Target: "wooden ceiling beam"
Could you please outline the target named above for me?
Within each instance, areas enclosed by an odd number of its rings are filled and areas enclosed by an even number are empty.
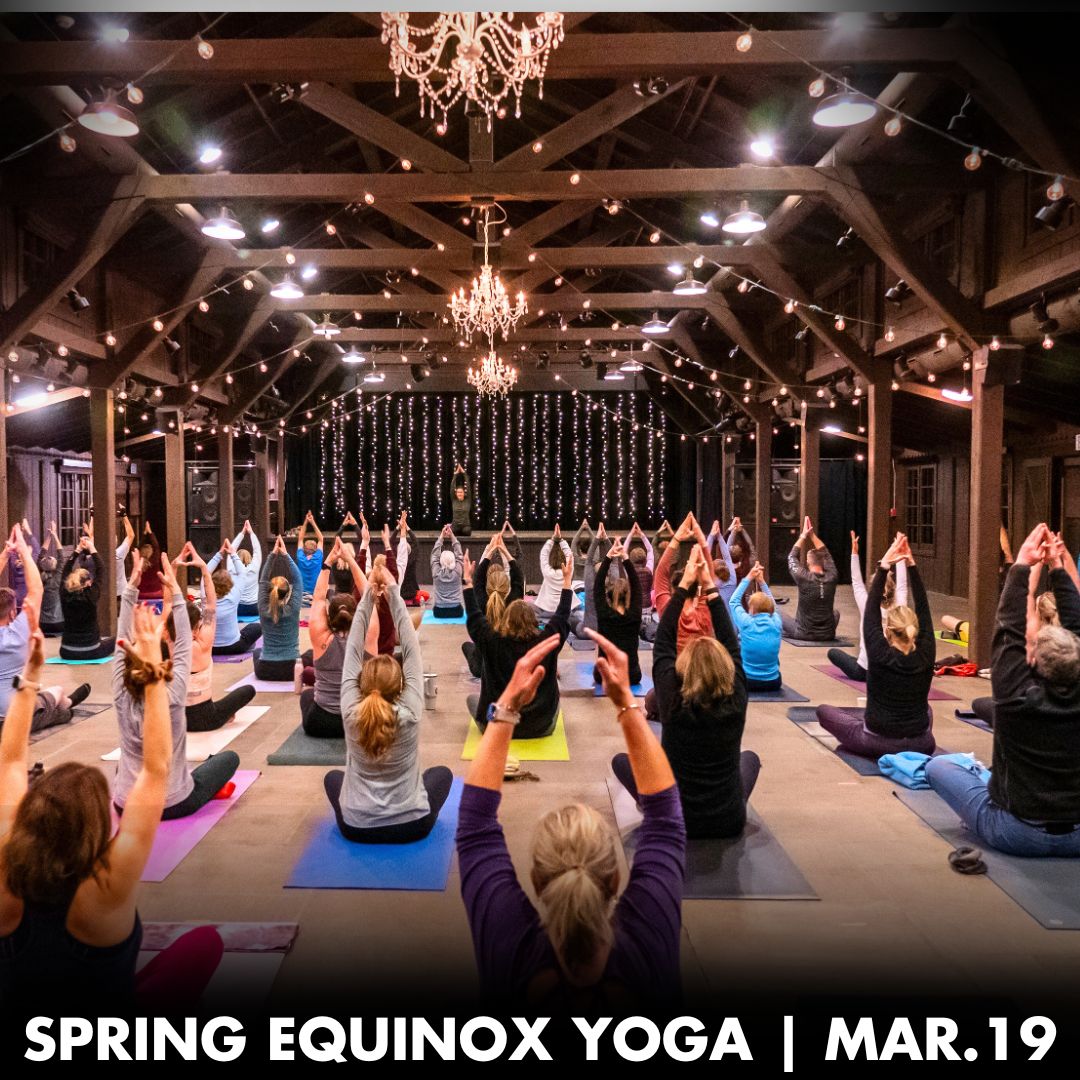
[[[579,345],[588,340],[595,342],[648,342],[649,336],[632,327],[623,327],[616,332],[607,327],[568,327],[566,331],[541,327],[514,330],[508,349],[522,343],[544,343],[554,348],[560,344]],[[345,327],[335,339],[339,344],[354,343],[390,344],[412,342],[419,343],[424,336],[434,346],[441,344],[454,345],[462,336],[451,327],[427,328],[366,328],[362,326]]]
[[[133,194],[151,203],[241,203],[247,200],[350,204],[372,196],[375,208],[393,218],[405,212],[401,207],[410,207],[410,219],[397,218],[428,239],[461,244],[461,233],[423,211],[427,227],[439,233],[428,233],[417,223],[410,203],[468,203],[471,199],[586,201],[595,203],[604,198],[673,198],[691,195],[794,193],[822,198],[831,194],[842,172],[834,167],[739,165],[725,168],[649,169],[525,172],[371,174],[363,173],[250,174],[234,173],[148,175],[137,178]],[[937,192],[956,185],[938,171],[921,166],[883,165],[860,168],[860,181],[868,193]],[[12,184],[13,197],[36,202],[59,200],[79,201],[82,206],[108,203],[111,191],[85,179]]]
[[[231,424],[245,413],[277,379],[284,375],[301,358],[295,353],[312,340],[309,329],[306,324],[298,330],[288,350],[269,364],[267,373],[254,375],[243,389],[238,389],[232,396],[231,404],[219,414],[219,422],[223,424]]]
[[[409,159],[415,166],[437,172],[468,172],[468,163],[344,92],[323,82],[309,83],[299,99],[304,106],[331,120],[353,134],[382,148],[397,157]]]
[[[91,271],[138,218],[144,208],[144,201],[134,190],[138,185],[137,177],[125,177],[117,181],[112,179],[113,198],[68,249],[61,252],[45,270],[41,281],[23,292],[6,311],[0,314],[0,354],[4,355],[45,316],[49,314],[63,296]]]
[[[867,30],[850,36],[823,30],[757,32],[752,50],[740,53],[734,46],[740,32],[573,34],[552,53],[545,80],[634,79],[646,72],[676,78],[750,71],[756,73],[804,72],[807,61],[823,68],[856,67],[861,71],[955,71],[958,57],[967,58],[973,43],[970,34],[936,28]],[[19,43],[0,45],[0,69],[9,85],[50,85],[60,83],[99,83],[106,79],[137,80],[141,86],[171,83],[266,83],[311,81],[373,83],[393,83],[387,48],[378,38],[336,38],[294,37],[257,39],[215,38],[213,62],[202,61],[193,47],[178,50],[175,40],[130,40],[120,49],[100,41]]]
[[[708,296],[680,296],[664,291],[641,293],[607,293],[583,297],[565,292],[538,294],[533,297],[534,303],[550,312],[561,312],[571,316],[591,309],[598,314],[604,310],[628,310],[632,309],[668,311],[703,308],[708,305]],[[350,311],[377,312],[420,311],[445,313],[448,298],[441,294],[427,293],[386,297],[381,294],[330,294],[312,294],[296,300],[278,300],[268,298],[276,310],[331,312]]]
[[[578,112],[560,125],[500,159],[494,166],[495,170],[507,172],[545,169],[558,163],[569,154],[610,132],[624,122],[686,86],[684,80],[673,83],[663,93],[648,96],[637,93],[632,84],[624,85],[588,108]],[[540,145],[539,153],[533,150],[536,144]]]

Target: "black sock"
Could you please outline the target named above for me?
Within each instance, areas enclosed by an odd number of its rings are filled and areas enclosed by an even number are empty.
[[[70,700],[72,708],[76,707],[88,697],[92,688],[89,683],[84,683],[70,694]]]

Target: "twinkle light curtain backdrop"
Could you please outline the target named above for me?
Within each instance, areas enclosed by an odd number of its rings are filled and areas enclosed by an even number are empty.
[[[407,508],[413,528],[434,529],[449,521],[449,484],[455,463],[462,462],[473,482],[475,528],[495,527],[508,517],[517,529],[548,529],[557,521],[567,526],[587,516],[593,525],[602,520],[618,529],[637,520],[646,528],[655,527],[693,494],[693,442],[683,441],[649,394],[631,392],[578,394],[554,393],[517,393],[493,400],[466,393],[358,394],[336,404],[326,426],[319,424],[291,448],[287,506],[288,521],[295,523],[309,506],[325,526],[334,527],[348,510],[365,513],[374,524]],[[622,421],[590,404],[597,401],[622,417]]]

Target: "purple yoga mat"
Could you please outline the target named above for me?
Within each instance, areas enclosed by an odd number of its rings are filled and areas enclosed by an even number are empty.
[[[159,826],[150,856],[141,878],[145,882],[160,882],[165,880],[168,876],[235,804],[260,775],[259,770],[237,770],[232,779],[237,788],[228,800],[213,799],[193,815],[180,819],[162,822]]]
[[[855,689],[865,693],[865,684],[846,677],[840,669],[830,664],[811,665],[817,670]],[[960,699],[953,695],[932,686],[928,695],[928,701],[956,701]]]
[[[238,664],[252,659],[251,652],[239,654],[225,654],[212,656],[213,664]]]

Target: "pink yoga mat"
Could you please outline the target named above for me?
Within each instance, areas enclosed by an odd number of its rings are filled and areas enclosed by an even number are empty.
[[[865,684],[846,677],[840,669],[830,664],[811,665],[817,670],[853,688],[865,693]],[[928,697],[928,701],[955,701],[960,699],[955,696],[931,686]]]
[[[228,800],[213,799],[193,815],[180,819],[162,822],[159,826],[150,856],[141,878],[143,882],[160,882],[165,880],[169,875],[235,804],[260,775],[259,770],[238,770],[231,779],[237,785],[233,794]]]

